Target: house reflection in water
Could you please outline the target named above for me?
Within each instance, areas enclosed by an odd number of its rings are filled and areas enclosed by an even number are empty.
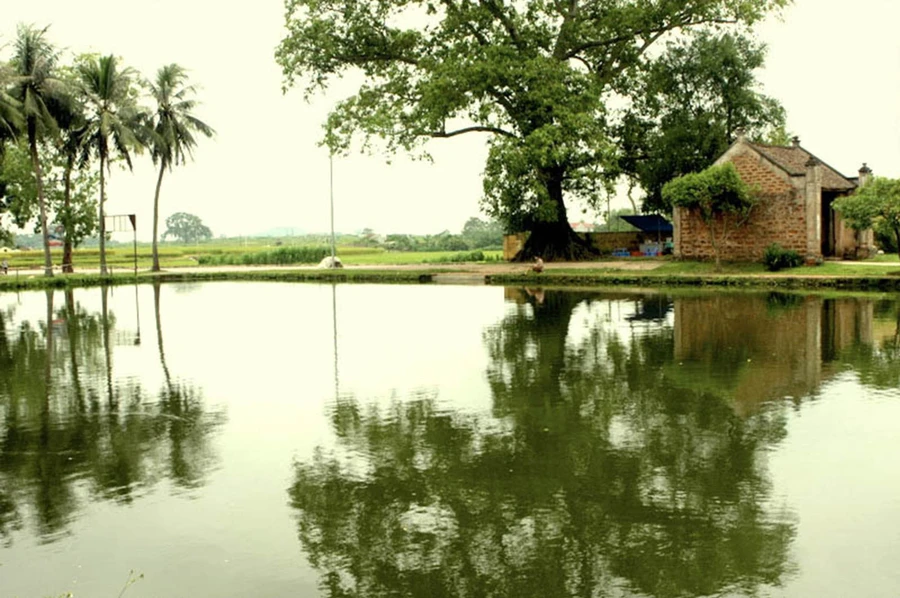
[[[868,298],[829,299],[774,292],[751,301],[744,294],[723,294],[674,300],[674,354],[677,368],[692,377],[705,376],[731,399],[737,411],[745,414],[755,411],[761,401],[791,397],[796,399],[815,394],[825,382],[837,375],[844,367],[836,361],[844,351],[857,346],[872,346],[875,301]]]

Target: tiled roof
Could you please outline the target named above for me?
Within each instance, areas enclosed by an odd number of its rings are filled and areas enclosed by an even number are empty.
[[[777,146],[752,143],[751,146],[760,153],[787,172],[792,175],[804,175],[806,171],[806,164],[813,155],[806,150],[799,146]],[[822,188],[828,190],[849,190],[855,188],[856,184],[817,158],[822,166]]]

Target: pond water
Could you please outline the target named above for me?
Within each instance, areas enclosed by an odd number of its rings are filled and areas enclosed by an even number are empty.
[[[125,597],[372,596],[462,597],[675,596],[897,597],[900,593],[900,338],[900,301],[879,296],[836,298],[775,293],[670,293],[621,289],[608,292],[438,286],[325,285],[224,282],[0,294],[0,597],[115,597],[133,575]]]

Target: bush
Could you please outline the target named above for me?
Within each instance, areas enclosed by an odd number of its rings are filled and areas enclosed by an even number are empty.
[[[502,260],[502,256],[498,256],[491,254],[485,254],[481,249],[468,252],[459,252],[448,255],[441,256],[431,259],[424,260],[424,263],[453,263],[476,262],[493,262]]]
[[[774,243],[765,248],[763,259],[764,264],[769,271],[778,271],[787,268],[799,267],[803,262],[802,258],[798,252],[794,250],[786,250],[776,243]]]
[[[285,265],[303,263],[317,263],[331,253],[328,247],[307,247],[301,246],[287,247],[283,246],[271,251],[261,251],[252,253],[236,254],[201,255],[197,258],[200,265]]]

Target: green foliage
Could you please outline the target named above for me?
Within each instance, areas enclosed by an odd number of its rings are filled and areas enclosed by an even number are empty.
[[[389,250],[418,252],[427,251],[463,251],[473,248],[464,236],[451,234],[448,230],[435,235],[419,235],[393,234],[387,235],[384,245]]]
[[[317,263],[330,254],[330,247],[290,246],[292,247],[282,247],[269,251],[262,251],[243,253],[206,254],[198,256],[198,262],[202,265],[281,265]]]
[[[95,234],[97,226],[97,208],[96,197],[99,181],[99,173],[75,168],[68,172],[68,158],[63,147],[41,144],[38,148],[44,175],[44,189],[47,201],[48,219],[77,246],[87,237]],[[32,224],[36,233],[40,233],[39,209],[36,182],[27,146],[22,142],[7,147],[0,171],[0,179],[6,184],[7,206],[12,224],[19,228],[25,228]],[[69,192],[68,202],[66,196],[66,179],[67,175]]]
[[[343,0],[285,0],[285,35],[275,53],[283,72],[286,89],[299,83],[308,97],[327,88],[334,80],[360,80],[356,93],[336,105],[327,120],[324,142],[332,151],[347,151],[357,139],[368,149],[375,139],[384,143],[388,151],[423,152],[426,140],[475,133],[489,134],[489,153],[484,172],[484,210],[509,230],[553,229],[556,235],[572,233],[567,224],[565,201],[574,196],[593,206],[618,176],[618,160],[607,102],[614,95],[627,98],[642,93],[633,76],[654,58],[646,51],[666,32],[686,36],[709,25],[729,22],[749,26],[788,4],[789,0],[711,0],[684,2],[651,2],[627,0],[569,11],[556,2],[444,2],[436,5],[429,0],[374,0],[366,3]],[[558,236],[531,235],[549,247],[561,241]]]
[[[445,255],[430,259],[426,259],[423,263],[455,263],[478,262],[493,262],[502,261],[502,255],[486,254],[480,250],[465,252],[459,252],[449,255]]]
[[[20,228],[25,227],[35,216],[37,209],[37,193],[36,180],[26,141],[22,140],[18,143],[7,144],[0,167],[0,178],[5,188],[4,214],[9,216],[10,224]]]
[[[733,164],[729,162],[721,165],[714,165],[700,172],[684,175],[665,184],[662,190],[662,198],[669,205],[676,206],[698,213],[706,225],[710,243],[713,248],[717,269],[721,262],[721,247],[734,229],[739,228],[745,224],[757,200],[756,194],[743,182]]]
[[[712,166],[702,171],[681,176],[665,184],[662,191],[663,199],[674,206],[678,206],[690,210],[698,210],[705,221],[709,221],[721,214],[745,214],[753,207],[754,199],[750,189],[743,181],[732,163],[727,163],[720,165]]]
[[[692,38],[682,38],[667,45],[667,51],[637,79],[642,93],[633,95],[634,101],[618,129],[623,148],[621,167],[631,180],[645,190],[644,210],[671,212],[672,206],[663,200],[662,186],[675,177],[704,169],[720,156],[734,140],[739,129],[752,136],[781,140],[776,133],[784,131],[785,111],[777,101],[760,93],[756,73],[764,65],[765,46],[739,33],[717,33],[704,31]]]
[[[874,177],[870,182],[851,195],[842,197],[834,201],[833,208],[841,214],[854,229],[859,230],[873,228],[881,237],[892,237],[896,242],[896,246],[900,252],[900,180],[883,177]]]
[[[163,235],[163,241],[171,236],[184,243],[193,243],[204,240],[209,240],[212,236],[212,232],[202,221],[198,216],[183,212],[178,212],[169,216],[166,220],[166,225],[167,229]]]
[[[797,251],[784,249],[778,243],[772,243],[764,249],[763,263],[766,267],[766,269],[773,272],[788,268],[793,268],[802,265],[803,259]]]
[[[502,247],[503,239],[503,228],[501,223],[495,220],[490,220],[486,221],[473,216],[466,221],[461,232],[461,236],[465,241],[469,248],[474,249],[482,249],[496,247]]]

